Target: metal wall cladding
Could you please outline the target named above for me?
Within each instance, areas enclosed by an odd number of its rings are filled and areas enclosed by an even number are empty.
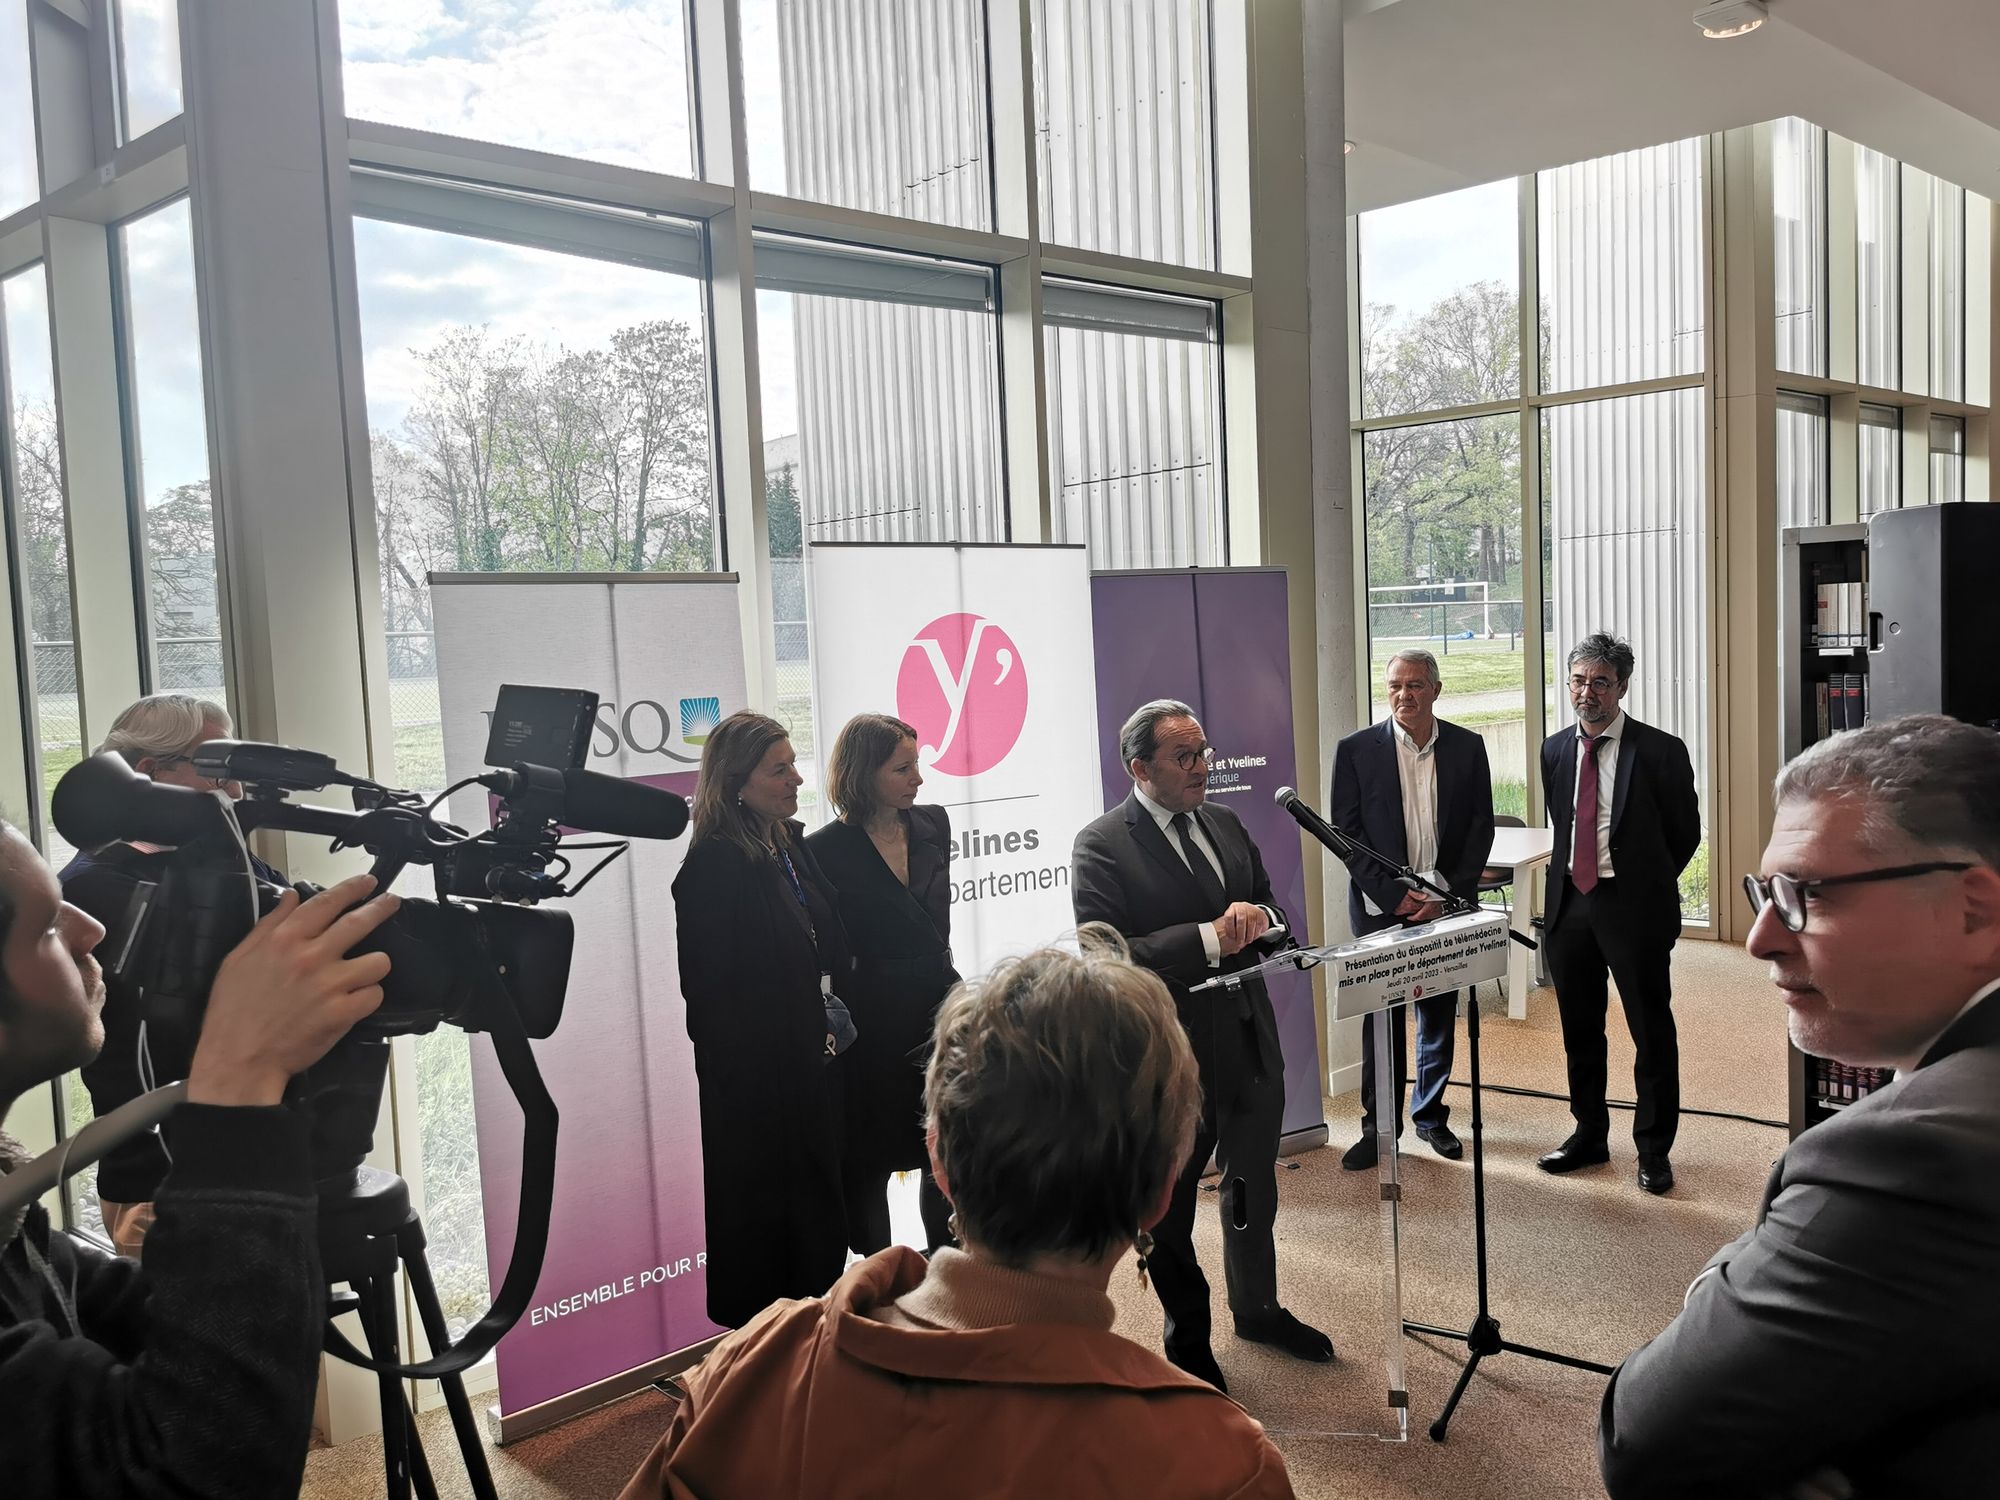
[[[1201,268],[1214,266],[1212,14],[1209,0],[1034,0],[1033,15],[1042,235],[1052,243]]]
[[[1575,723],[1566,692],[1568,651],[1585,636],[1603,630],[1629,641],[1638,659],[1624,708],[1636,718],[1679,735],[1690,749],[1706,819],[1709,779],[1706,625],[1707,615],[1704,388],[1692,388],[1550,408],[1544,418],[1545,520],[1553,556],[1545,589],[1552,604],[1553,641],[1548,664],[1554,706],[1550,731]]]
[[[1007,540],[995,321],[990,314],[826,297],[795,297],[801,495],[808,541],[994,542]]]
[[[1774,276],[1776,315],[1776,362],[1779,370],[1825,376],[1827,363],[1825,191],[1826,131],[1794,116],[1775,122],[1772,128]]]
[[[989,143],[985,19],[982,0],[780,0],[778,11],[786,168],[793,197],[981,231],[993,225]]]
[[[1828,421],[1823,399],[1779,392],[1776,416],[1776,481],[1779,529],[1824,525],[1830,520],[1828,461]]]
[[[1226,562],[1226,517],[1220,460],[1220,405],[1215,344],[1051,325],[1045,333],[1055,540],[1087,543],[1093,568],[1212,566]]]
[[[1542,296],[1544,390],[1565,391],[1700,372],[1704,360],[1705,304],[1701,224],[1703,203],[1701,141],[1689,140],[1572,165],[1540,173],[1538,233]]]

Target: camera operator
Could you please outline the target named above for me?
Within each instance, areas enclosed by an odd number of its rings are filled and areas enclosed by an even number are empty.
[[[289,1078],[310,1066],[381,1003],[387,956],[342,957],[393,914],[399,901],[387,894],[347,910],[373,888],[364,874],[303,902],[290,890],[224,962],[212,986],[182,1105],[165,1126],[172,1158],[144,1268],[56,1234],[40,1205],[0,1226],[0,1465],[9,1494],[77,1500],[116,1495],[274,1496],[296,1494],[302,1480],[325,1312],[306,1121],[280,1105]],[[64,900],[54,877],[22,835],[0,822],[0,1120],[21,1095],[91,1060],[102,1043],[103,984],[92,951],[105,932],[96,920]],[[0,1156],[17,1166],[20,1150],[0,1136]]]
[[[157,694],[136,701],[118,716],[98,752],[114,752],[156,782],[241,797],[240,784],[217,782],[198,773],[189,759],[202,743],[232,736],[231,718],[221,705],[183,694]],[[81,1071],[96,1113],[101,1116],[146,1091],[148,1077],[162,1083],[185,1076],[189,1046],[156,1028],[143,1034],[141,1000],[130,983],[108,975],[103,1013],[104,1045],[96,1060]],[[152,1198],[168,1168],[168,1158],[156,1131],[146,1131],[124,1142],[99,1164],[97,1187],[105,1230],[119,1253],[137,1258],[153,1216]],[[78,855],[59,874],[64,898],[110,931],[117,931],[137,882],[157,879],[171,850],[143,843],[120,842]],[[287,883],[274,868],[253,858],[258,877],[275,884]]]

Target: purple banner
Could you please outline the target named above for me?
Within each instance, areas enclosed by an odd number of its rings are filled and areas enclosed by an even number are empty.
[[[1259,849],[1275,894],[1301,942],[1309,941],[1300,832],[1271,798],[1278,786],[1296,785],[1286,575],[1282,569],[1226,569],[1146,573],[1100,573],[1092,578],[1100,757],[1106,808],[1122,803],[1132,785],[1115,743],[1119,725],[1143,702],[1167,696],[1192,705],[1218,754],[1210,773],[1209,798],[1234,810]],[[1300,973],[1278,976],[1269,986],[1285,1061],[1286,1101],[1283,1127],[1287,1135],[1324,1126],[1316,1023],[1310,979]]]

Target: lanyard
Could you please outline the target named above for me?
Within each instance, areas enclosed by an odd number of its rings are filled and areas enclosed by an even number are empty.
[[[815,950],[816,961],[818,961],[817,931],[809,903],[800,878],[788,851],[781,846],[774,851],[786,875],[807,922],[809,935]],[[826,971],[821,963],[822,994],[831,994],[832,976]]]

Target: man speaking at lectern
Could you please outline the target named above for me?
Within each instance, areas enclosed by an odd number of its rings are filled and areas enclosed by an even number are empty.
[[[1284,1099],[1283,1063],[1272,1005],[1261,979],[1193,994],[1192,987],[1219,975],[1249,968],[1292,941],[1257,849],[1233,811],[1205,806],[1211,749],[1189,705],[1163,698],[1136,709],[1121,730],[1119,753],[1135,787],[1126,800],[1079,832],[1073,851],[1073,902],[1077,922],[1106,922],[1127,939],[1135,962],[1164,979],[1192,1042],[1203,1089],[1203,1108],[1192,1151],[1176,1182],[1166,1216],[1154,1227],[1150,1274],[1165,1311],[1165,1354],[1178,1367],[1225,1389],[1210,1343],[1210,1291],[1191,1244],[1199,1179],[1213,1150],[1219,1172],[1225,1281],[1237,1335],[1316,1363],[1333,1359],[1332,1342],[1278,1304],[1273,1233],[1277,1200],[1275,1174]]]
[[[1895,1080],[1801,1134],[1772,1171],[1754,1227],[1717,1253],[1688,1289],[1682,1312],[1660,1337],[1625,1361],[1604,1397],[1600,1434],[1602,1472],[1613,1500],[1992,1496],[2000,1486],[2000,1280],[2000,733],[1939,716],[1910,716],[1835,735],[1814,745],[1782,771],[1761,874],[1743,881],[1755,918],[1746,947],[1767,964],[1800,1051],[1847,1064],[1896,1069]]]

